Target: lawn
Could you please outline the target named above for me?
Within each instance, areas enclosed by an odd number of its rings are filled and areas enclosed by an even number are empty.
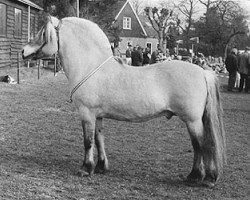
[[[155,200],[211,199],[215,200],[244,199],[249,199],[249,186],[250,108],[250,94],[240,93],[228,93],[223,90],[228,79],[221,77],[224,114],[224,120],[227,138],[227,147],[228,163],[222,176],[215,188],[193,187],[186,185],[183,181],[183,177],[187,176],[192,166],[193,152],[188,134],[185,126],[176,116],[168,121],[164,118],[160,118],[144,123],[132,123],[109,120],[104,120],[105,143],[111,171],[104,175],[97,174],[92,177],[78,177],[77,172],[82,163],[84,153],[82,131],[78,115],[73,105],[66,102],[69,98],[69,91],[66,78],[62,73],[54,77],[53,72],[43,69],[39,81],[37,77],[37,68],[21,68],[21,84],[12,84],[0,83],[1,110],[0,127],[0,200],[7,200],[49,200],[53,199],[68,200],[97,200],[101,199],[110,200],[115,199],[120,200],[124,199]],[[8,74],[16,78],[16,69],[5,69],[0,71],[1,75]]]

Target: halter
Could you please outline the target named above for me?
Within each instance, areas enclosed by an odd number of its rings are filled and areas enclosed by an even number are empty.
[[[73,98],[73,95],[81,85],[82,85],[93,75],[107,62],[112,58],[114,57],[112,56],[111,56],[108,58],[96,68],[86,75],[71,91],[70,94],[70,99],[66,102],[72,103],[73,101],[72,96]],[[57,36],[58,48],[57,52],[59,52],[59,30],[62,24],[62,22],[60,19],[59,22],[57,26],[55,27],[54,27],[56,31]]]
[[[73,102],[72,98],[74,93],[75,93],[80,86],[84,84],[82,83],[84,83],[93,75],[98,71],[99,71],[102,66],[112,58],[114,57],[112,56],[110,56],[110,57],[105,60],[105,61],[96,68],[86,75],[76,86],[72,89],[70,94],[70,98],[68,102],[71,103]]]

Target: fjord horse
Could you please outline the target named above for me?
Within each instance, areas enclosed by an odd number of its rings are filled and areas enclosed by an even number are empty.
[[[22,53],[24,59],[38,59],[54,55],[57,51],[68,80],[71,91],[70,98],[76,105],[82,122],[84,136],[85,156],[81,172],[91,175],[95,172],[105,172],[108,168],[108,160],[105,152],[102,128],[102,119],[107,118],[132,122],[143,122],[159,116],[165,116],[168,120],[174,115],[178,116],[186,124],[191,140],[194,151],[193,169],[186,179],[194,183],[200,183],[212,187],[221,175],[226,157],[225,148],[225,137],[218,81],[213,72],[204,70],[196,65],[181,61],[169,61],[143,67],[132,67],[122,63],[119,59],[113,57],[109,42],[103,31],[93,22],[83,19],[71,17],[60,20],[54,17],[49,18],[33,41],[24,46]],[[98,161],[96,166],[94,160],[94,148],[96,144],[98,154]]]

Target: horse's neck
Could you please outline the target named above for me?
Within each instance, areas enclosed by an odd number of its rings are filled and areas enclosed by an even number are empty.
[[[67,77],[69,80],[70,84],[74,85],[81,81],[85,76],[96,68],[103,63],[106,59],[112,55],[111,48],[107,46],[107,41],[104,40],[105,43],[103,47],[102,41],[98,41],[101,39],[96,37],[94,41],[92,38],[85,38],[84,32],[80,37],[79,33],[75,34],[77,32],[67,29],[62,30],[63,34],[60,35],[59,48],[59,55],[62,62],[63,67]]]

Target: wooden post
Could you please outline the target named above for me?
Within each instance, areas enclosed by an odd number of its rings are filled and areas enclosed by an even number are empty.
[[[18,51],[17,56],[17,83],[20,84],[20,62],[19,57],[20,59],[20,54]]]
[[[194,51],[194,44],[192,44],[192,50],[191,63],[193,63]]]
[[[76,11],[77,9],[77,17],[79,17],[79,0],[77,0]]]
[[[57,53],[55,54],[54,63],[54,76],[56,76],[57,70],[56,72],[57,68]]]
[[[40,79],[40,61],[42,60],[38,60],[38,79]]]
[[[28,42],[30,42],[30,30],[31,28],[30,23],[31,19],[30,21],[31,17],[30,12],[30,6],[28,6],[28,35],[27,39],[28,37]],[[29,68],[30,67],[30,63],[28,60],[27,67]]]

